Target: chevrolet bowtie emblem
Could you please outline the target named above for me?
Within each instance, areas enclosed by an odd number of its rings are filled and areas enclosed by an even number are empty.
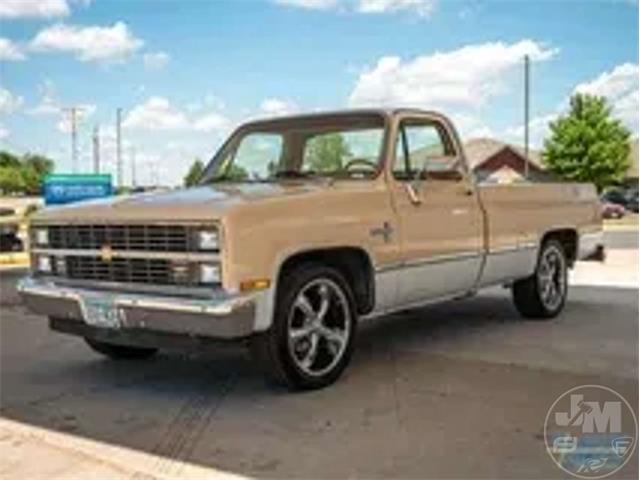
[[[101,247],[100,252],[100,256],[101,260],[105,262],[109,262],[112,260],[113,256],[113,251],[110,245],[105,245]]]

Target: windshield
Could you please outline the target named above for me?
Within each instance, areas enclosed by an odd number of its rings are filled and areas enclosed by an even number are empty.
[[[377,174],[384,136],[384,119],[379,115],[351,116],[306,117],[261,123],[239,130],[213,159],[204,174],[201,183],[209,183],[219,181],[250,182],[262,182],[277,181],[287,178],[330,177],[351,178],[371,178]]]

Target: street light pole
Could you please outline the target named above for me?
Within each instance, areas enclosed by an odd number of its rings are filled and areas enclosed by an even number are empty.
[[[96,174],[100,173],[100,148],[99,129],[99,125],[95,125],[93,133],[93,172]]]
[[[120,189],[123,185],[123,171],[121,145],[121,120],[122,108],[117,108],[116,113],[116,156],[117,178],[117,184]]]
[[[525,180],[529,180],[529,120],[530,98],[530,60],[529,55],[525,55],[524,60],[524,147],[525,157],[524,174]]]

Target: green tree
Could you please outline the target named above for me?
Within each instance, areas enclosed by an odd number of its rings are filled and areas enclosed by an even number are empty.
[[[54,168],[53,161],[43,156],[34,154],[27,154],[19,156],[7,151],[0,151],[0,190],[4,193],[10,193],[36,195],[40,193],[45,176],[52,172]]]
[[[320,135],[311,139],[308,143],[306,154],[305,163],[312,170],[318,172],[329,172],[338,170],[342,168],[344,159],[350,157],[351,153],[343,137],[337,132],[332,134]]]
[[[611,108],[604,98],[585,94],[576,94],[571,98],[569,112],[550,123],[551,135],[545,142],[543,160],[549,169],[567,180],[594,183],[600,192],[606,186],[622,181],[629,166],[630,131],[618,120],[611,117]]]
[[[189,187],[197,184],[202,175],[204,171],[204,164],[200,159],[196,159],[192,164],[189,169],[184,179],[184,186]]]
[[[21,169],[24,185],[25,193],[32,195],[36,195],[40,193],[44,178],[49,174],[53,172],[54,166],[53,161],[41,155],[25,154],[22,159],[21,165]]]
[[[24,193],[25,189],[24,181],[19,167],[9,166],[0,166],[0,193],[5,194]]]
[[[5,151],[0,151],[0,167],[20,167],[20,158],[12,153]]]

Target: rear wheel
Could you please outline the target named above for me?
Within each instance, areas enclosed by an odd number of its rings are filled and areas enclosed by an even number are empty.
[[[285,274],[280,282],[277,302],[272,326],[267,331],[252,338],[251,347],[255,359],[272,379],[293,389],[312,389],[324,387],[336,381],[349,363],[352,353],[357,321],[352,292],[344,277],[334,269],[314,264],[304,264]]]
[[[566,253],[562,245],[557,240],[548,240],[541,247],[536,270],[532,276],[515,282],[512,289],[514,303],[517,309],[524,317],[538,319],[551,319],[558,315],[562,310],[566,301],[567,293],[567,260]]]
[[[150,357],[157,353],[157,349],[153,348],[136,347],[113,344],[88,338],[84,339],[91,349],[114,360],[142,360]]]

